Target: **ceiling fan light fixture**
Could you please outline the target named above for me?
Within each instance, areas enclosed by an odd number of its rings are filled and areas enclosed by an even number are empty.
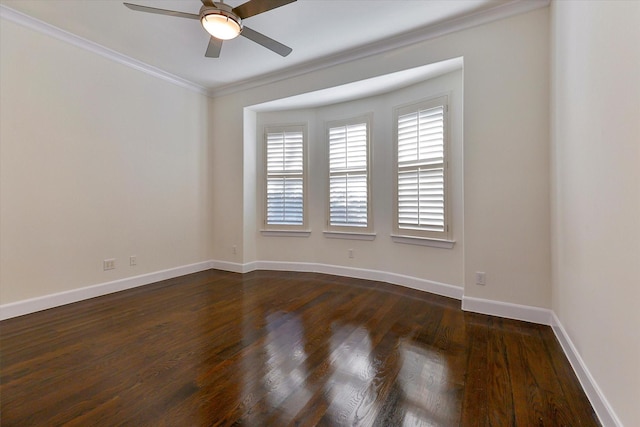
[[[238,36],[242,30],[242,24],[240,19],[232,14],[223,10],[213,9],[209,9],[201,14],[201,21],[202,25],[209,34],[214,37],[221,40],[229,40]]]
[[[205,57],[212,58],[219,58],[223,41],[232,39],[241,34],[250,40],[284,57],[291,53],[292,49],[248,27],[243,26],[243,19],[248,18],[296,1],[297,0],[249,0],[237,7],[232,7],[221,0],[217,1],[211,0],[201,0],[202,5],[198,14],[184,12],[139,5],[125,2],[126,7],[135,11],[192,19],[199,20],[204,29],[210,35]]]

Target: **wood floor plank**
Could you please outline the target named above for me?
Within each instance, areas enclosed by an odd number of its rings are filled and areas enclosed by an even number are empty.
[[[556,379],[558,388],[552,388],[556,394],[555,399],[562,400],[556,404],[558,411],[562,411],[561,424],[575,426],[590,426],[598,423],[597,415],[587,399],[583,398],[584,393],[577,378],[561,348],[555,336],[542,329],[539,332],[539,336],[544,344],[545,352],[551,366],[552,372],[549,376]],[[570,419],[566,418],[565,410],[570,412]]]
[[[490,319],[488,330],[488,341],[487,356],[488,364],[487,369],[488,391],[487,389],[488,424],[494,426],[516,426],[513,382],[510,375],[509,365],[505,340],[503,328],[502,329],[503,320],[496,318]]]
[[[465,375],[464,395],[462,400],[461,417],[460,425],[472,427],[483,427],[488,425],[488,415],[487,394],[489,386],[487,371],[488,367],[487,348],[488,350],[488,316],[480,315],[473,313],[465,313],[465,322],[467,333],[469,337]]]
[[[528,358],[525,341],[521,340],[521,334],[503,327],[504,341],[506,351],[509,375],[511,382],[514,407],[515,425],[545,425],[541,420],[548,419],[548,425],[553,425],[553,418],[550,418],[544,401],[543,390],[539,381],[534,372],[535,370],[534,365],[538,363],[537,357]],[[527,340],[532,339],[528,335]]]
[[[0,412],[3,426],[89,425],[94,426],[132,425],[141,426],[315,426],[492,426],[496,425],[597,426],[599,422],[550,328],[460,311],[460,301],[378,282],[312,273],[261,271],[243,274],[211,270],[0,322]]]

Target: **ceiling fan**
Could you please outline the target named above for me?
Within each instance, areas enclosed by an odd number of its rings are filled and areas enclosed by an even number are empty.
[[[223,41],[232,39],[241,35],[284,57],[292,52],[291,48],[272,39],[248,27],[243,25],[243,20],[259,14],[296,1],[297,0],[251,0],[234,8],[226,4],[222,0],[218,2],[211,0],[201,0],[203,4],[198,14],[188,13],[138,5],[124,2],[125,6],[132,10],[191,19],[199,20],[206,31],[211,35],[207,49],[204,57],[218,58],[221,50]]]

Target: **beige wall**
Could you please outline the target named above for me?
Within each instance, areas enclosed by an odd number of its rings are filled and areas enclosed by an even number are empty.
[[[214,160],[214,169],[225,170],[228,185],[216,187],[214,225],[216,232],[214,259],[231,262],[253,262],[260,256],[254,247],[256,231],[253,223],[244,224],[242,219],[255,220],[256,208],[242,192],[254,171],[243,169],[243,160],[248,157],[241,144],[243,137],[243,109],[251,105],[326,88],[457,57],[464,56],[464,239],[462,284],[456,280],[452,285],[465,285],[465,295],[476,297],[549,308],[551,304],[550,278],[549,161],[549,31],[548,8],[455,33],[411,46],[215,99],[216,106],[212,118],[218,155]],[[353,248],[363,254],[347,266],[369,268],[378,259],[396,257],[396,251],[413,260],[424,259],[435,250],[396,244],[393,248],[381,251],[365,249],[368,242],[355,242]],[[282,258],[291,261],[302,255],[307,262],[320,262],[329,258],[336,245],[344,252],[343,244],[321,238],[317,245],[309,245],[292,254],[279,253]],[[439,280],[437,269],[422,268],[411,265],[412,275],[427,280]],[[474,284],[474,271],[486,271],[488,285],[481,287]],[[390,239],[378,229],[377,239]],[[233,256],[231,248],[236,245],[240,254]],[[341,255],[331,262],[343,263]]]
[[[212,181],[210,163],[212,154],[208,140],[208,98],[3,19],[0,28],[0,95],[0,303],[5,304],[207,260],[212,258]],[[116,270],[102,271],[102,260],[116,257]],[[137,267],[129,267],[130,255],[137,255]]]
[[[3,20],[0,32],[0,305],[212,259],[240,264],[260,260],[304,261],[394,271],[462,287],[467,296],[553,309],[604,395],[624,425],[636,425],[640,419],[636,400],[640,393],[640,341],[637,333],[640,266],[640,12],[639,2],[551,2],[551,28],[547,8],[213,100]],[[463,89],[464,111],[463,194],[457,252],[389,243],[391,201],[385,192],[375,194],[376,243],[321,239],[318,221],[325,211],[320,199],[314,201],[313,239],[298,241],[260,237],[255,148],[258,116],[245,107],[461,56],[464,57]],[[474,285],[474,271],[487,272],[487,286]],[[103,272],[102,259],[117,258],[117,269]],[[355,260],[344,260],[346,247],[356,249]],[[386,169],[385,157],[376,157],[373,168]],[[137,255],[138,267],[128,267],[128,256]],[[354,103],[349,108],[378,108]]]
[[[640,331],[640,311],[637,304],[640,299],[640,2],[557,1],[552,4],[553,57],[552,146],[554,186],[552,194],[553,212],[553,308],[597,384],[624,426],[640,425]]]
[[[263,126],[271,124],[308,123],[308,149],[309,153],[308,188],[309,228],[313,231],[309,237],[283,237],[265,236],[258,232],[252,235],[257,247],[257,259],[265,261],[309,262],[381,271],[422,278],[463,288],[463,250],[464,246],[462,176],[462,69],[382,95],[311,109],[264,113],[258,114],[258,142],[252,146],[245,144],[245,152],[256,151],[258,164],[259,175],[253,185],[258,190],[253,202],[257,216],[257,228],[260,229],[264,216],[264,184],[262,167],[264,150],[261,138]],[[451,221],[455,246],[451,249],[445,249],[394,243],[390,238],[393,218],[392,129],[394,107],[443,94],[449,94],[450,166],[451,206],[453,213]],[[376,237],[373,241],[327,238],[322,234],[326,228],[328,175],[326,163],[327,157],[324,122],[356,117],[371,114],[371,144],[372,216]],[[349,249],[353,249],[354,258],[348,258]]]
[[[422,278],[465,287],[465,295],[542,307],[550,307],[548,117],[548,10],[543,9],[283,81],[211,100],[6,21],[2,26],[2,300],[6,303],[211,259],[242,264],[258,260],[269,250],[257,246],[255,170],[244,165],[255,164],[254,154],[242,147],[251,128],[242,118],[256,119],[244,107],[264,102],[462,56],[464,60],[464,207],[458,253],[453,270],[446,250],[388,243],[387,195],[374,195],[379,211],[376,221],[378,240],[387,239],[386,245],[352,244],[326,239],[295,252],[287,261],[295,261],[301,252],[306,262],[336,263],[359,268],[388,269]],[[487,286],[474,286],[474,271],[487,272]],[[102,259],[117,258],[117,270],[102,272]],[[340,254],[348,246],[356,249],[356,259],[346,262]],[[128,256],[137,254],[139,266],[128,267]],[[374,167],[385,168],[384,159],[378,158]]]

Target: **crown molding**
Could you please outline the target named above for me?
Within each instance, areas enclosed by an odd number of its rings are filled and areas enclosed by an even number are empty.
[[[293,78],[305,74],[376,55],[393,50],[405,47],[441,36],[546,7],[550,4],[550,0],[514,0],[473,14],[456,18],[408,32],[382,41],[303,63],[299,65],[219,87],[208,89],[195,83],[71,33],[0,4],[0,18],[7,20],[89,51],[129,67],[187,89],[213,97],[222,96]]]
[[[222,96],[290,79],[305,74],[365,58],[412,45],[442,36],[535,10],[549,6],[551,0],[512,0],[512,1],[481,11],[420,28],[385,40],[306,62],[302,64],[253,78],[212,89],[209,93],[212,97]]]
[[[5,19],[9,21],[46,35],[52,37],[101,56],[134,69],[176,85],[205,95],[209,95],[207,89],[199,85],[153,66],[140,61],[66,31],[40,20],[0,4],[0,18]]]

